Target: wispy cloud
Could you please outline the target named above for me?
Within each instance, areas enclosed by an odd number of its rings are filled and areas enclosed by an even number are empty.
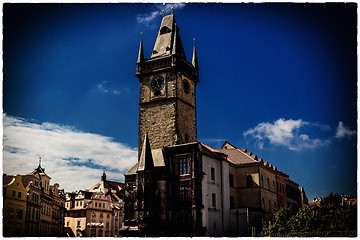
[[[115,95],[119,95],[123,92],[128,92],[130,91],[129,88],[124,88],[120,90],[121,89],[112,89],[106,86],[107,82],[108,81],[102,81],[104,82],[100,83],[97,85],[96,86],[97,91],[101,92],[102,93],[107,93]]]
[[[52,177],[52,183],[58,182],[66,191],[70,191],[88,188],[100,180],[101,173],[105,169],[109,179],[123,181],[123,173],[137,162],[137,149],[129,147],[121,143],[115,142],[112,138],[92,133],[82,132],[72,127],[49,123],[33,123],[21,118],[10,116],[3,114],[4,134],[3,167],[4,173],[11,174],[27,174],[36,168],[38,164],[38,157],[42,158],[42,165],[46,170],[47,174]]]
[[[314,137],[312,137],[302,131],[305,126],[310,126],[319,128],[322,130],[328,130],[329,127],[325,125],[315,124],[310,123],[301,119],[297,120],[286,120],[281,118],[273,122],[264,122],[259,124],[255,127],[248,130],[243,133],[244,137],[251,137],[251,139],[255,139],[255,142],[259,148],[259,149],[263,149],[266,143],[268,142],[273,145],[286,147],[291,150],[298,151],[305,149],[313,149],[318,147],[327,145],[331,143],[331,139],[321,139]]]
[[[336,134],[335,133],[335,138],[340,139],[345,138],[343,137],[348,137],[348,138],[352,136],[356,135],[356,131],[354,130],[350,130],[348,127],[344,126],[344,124],[340,121],[337,127]]]
[[[171,4],[156,4],[152,5],[155,6],[154,10],[148,13],[140,14],[136,15],[137,22],[140,23],[147,24],[145,25],[150,26],[154,23],[153,22],[157,17],[162,16],[162,12],[164,9],[166,13],[168,13],[172,11],[172,7],[177,10],[181,9],[187,5],[184,3],[173,3]]]

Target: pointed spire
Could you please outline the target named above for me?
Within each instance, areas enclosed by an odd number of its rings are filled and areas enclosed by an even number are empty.
[[[173,38],[174,40],[173,39],[172,53],[170,54],[176,54],[177,45],[176,47],[177,41],[177,25],[175,22],[174,27],[174,34]]]
[[[192,64],[194,67],[198,69],[199,67],[198,68],[198,63],[196,51],[195,42],[195,37],[194,39],[194,44],[193,51]]]
[[[150,58],[154,58],[164,56],[169,56],[175,54],[182,57],[186,59],[184,50],[182,45],[181,40],[179,33],[179,28],[176,24],[174,13],[163,17],[153,49],[152,53]]]
[[[101,178],[101,181],[106,181],[106,174],[104,170]]]
[[[45,173],[45,168],[42,168],[41,165],[41,157],[39,157],[39,166],[34,170],[37,171],[40,173]]]
[[[143,61],[144,61],[143,45],[142,35],[142,31],[141,34],[141,38],[139,50],[138,56],[137,63],[139,63]]]
[[[151,150],[148,135],[147,130],[146,130],[143,144],[141,154],[139,160],[138,170],[136,171],[141,171],[148,170],[154,167]]]

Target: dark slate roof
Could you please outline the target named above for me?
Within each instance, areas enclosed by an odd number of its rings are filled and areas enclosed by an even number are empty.
[[[142,149],[139,160],[139,163],[137,171],[143,171],[147,169],[148,170],[154,167],[154,165],[152,156],[152,152],[151,150],[148,136],[147,131],[146,131],[143,144]]]
[[[33,175],[23,175],[22,178],[22,182],[25,188],[27,187],[30,182],[31,181],[35,178],[34,177]]]
[[[152,53],[150,58],[162,57],[163,56],[168,56],[176,54],[185,58],[186,60],[185,52],[181,40],[179,33],[179,28],[177,27],[174,15],[164,16],[161,23],[155,43]]]
[[[8,184],[13,180],[14,176],[13,175],[9,175],[3,174],[3,185],[7,185]]]
[[[133,175],[137,173],[138,165],[140,163],[137,162],[129,171],[124,174],[125,176],[128,175]]]
[[[163,153],[162,148],[157,148],[159,149],[152,149],[151,152],[153,163],[155,168],[156,167],[164,167],[165,165],[164,157]],[[132,168],[125,173],[125,175],[133,175],[137,173],[139,166],[139,162],[137,162]]]

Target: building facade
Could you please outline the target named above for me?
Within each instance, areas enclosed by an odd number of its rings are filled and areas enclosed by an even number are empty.
[[[4,237],[25,237],[25,224],[27,204],[27,192],[25,188],[22,183],[22,176],[20,175],[13,176],[3,175],[3,211],[3,233]]]
[[[196,88],[199,81],[199,68],[195,44],[191,63],[187,61],[174,14],[163,17],[150,58],[145,59],[143,49],[143,38],[140,42],[136,75],[140,83],[139,112],[139,148],[138,161],[125,175],[125,185],[124,208],[125,214],[124,225],[121,230],[121,236],[248,236],[254,227],[260,230],[261,220],[268,218],[273,211],[280,206],[284,199],[279,198],[278,185],[280,173],[276,167],[244,149],[239,149],[226,141],[221,149],[216,150],[197,141],[196,108]],[[285,181],[292,181],[284,177],[283,182],[286,189]]]
[[[65,206],[67,210],[65,218],[65,227],[71,228],[74,236],[81,237],[114,237],[119,236],[119,231],[123,223],[123,207],[124,183],[107,180],[104,172],[100,181],[88,190],[84,191],[80,190],[81,191],[66,194],[66,201]]]
[[[13,176],[7,175],[3,175],[4,203],[6,208],[4,204],[4,209],[9,209],[9,215],[4,213],[4,234],[10,234],[7,236],[46,237],[59,237],[63,236],[63,232],[65,209],[65,198],[64,191],[59,189],[59,184],[55,183],[52,187],[50,184],[50,177],[45,173],[45,169],[40,164],[33,172],[26,175],[19,175]],[[16,189],[13,189],[15,185],[13,183],[16,179]],[[9,191],[11,191],[11,198],[5,194],[10,194]],[[11,212],[16,211],[16,217]],[[24,219],[20,221],[20,217],[21,215]],[[25,208],[21,207],[24,202]],[[16,196],[13,198],[14,192]],[[12,230],[17,229],[16,232]]]
[[[30,174],[22,176],[22,184],[26,187],[27,193],[27,209],[26,218],[25,235],[28,236],[34,236],[32,237],[40,236],[39,228],[40,224],[41,201],[42,190],[40,184],[41,179],[39,173],[35,172],[34,174]]]

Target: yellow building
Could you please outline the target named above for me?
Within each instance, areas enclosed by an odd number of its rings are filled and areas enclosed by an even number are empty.
[[[27,191],[22,182],[22,175],[11,176],[3,175],[3,197],[4,201],[3,210],[3,233],[4,237],[25,236],[25,223],[27,200]]]
[[[274,210],[280,207],[284,203],[300,205],[298,184],[289,179],[288,175],[280,171],[276,167],[253,154],[245,149],[240,149],[226,141],[219,151],[227,156],[227,161],[230,163],[229,168],[230,202],[230,212],[231,232],[235,233],[239,236],[243,235],[247,236],[252,232],[261,230],[261,223],[262,219],[269,219]],[[279,186],[278,177],[283,175],[284,181],[284,194],[280,194],[278,184]]]

